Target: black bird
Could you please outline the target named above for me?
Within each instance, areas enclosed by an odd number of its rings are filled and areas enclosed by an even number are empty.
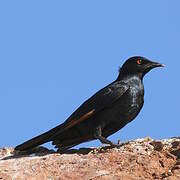
[[[98,139],[103,143],[113,145],[115,144],[106,138],[116,132],[122,128],[128,123],[132,121],[138,114],[143,106],[144,100],[144,93],[143,76],[147,73],[152,69],[156,67],[162,67],[165,65],[155,62],[153,62],[144,57],[139,56],[135,56],[128,59],[119,70],[119,74],[116,80],[99,91],[81,105],[65,122],[54,128],[40,135],[17,146],[15,149],[22,151],[31,149],[37,146],[47,142],[52,141],[52,144],[61,151],[63,151],[81,143],[93,140]]]

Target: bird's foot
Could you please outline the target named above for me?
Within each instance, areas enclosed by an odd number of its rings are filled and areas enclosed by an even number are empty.
[[[110,146],[113,147],[120,147],[124,145],[124,143],[116,143],[118,144],[114,143],[111,143]]]
[[[120,147],[125,145],[129,143],[130,142],[121,142],[119,139],[117,143],[118,144],[111,142],[110,146],[115,147]]]

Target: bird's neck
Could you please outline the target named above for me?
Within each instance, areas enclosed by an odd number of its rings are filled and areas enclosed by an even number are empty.
[[[133,93],[135,92],[136,93],[138,92],[143,98],[144,94],[144,90],[143,79],[142,75],[138,74],[130,74],[128,75],[119,77],[116,81],[120,81],[120,82],[122,81],[128,85],[129,85],[130,89],[134,92]]]
[[[127,74],[122,76],[122,74],[120,74],[116,80],[117,81],[122,81],[129,85],[131,87],[135,87],[133,86],[139,87],[142,91],[143,93],[144,89],[143,80],[143,75],[139,73],[140,74],[136,73],[134,74]]]
[[[117,76],[117,81],[126,80],[136,78],[136,79],[140,79],[142,81],[144,76],[143,73],[131,73],[120,71],[118,77]]]

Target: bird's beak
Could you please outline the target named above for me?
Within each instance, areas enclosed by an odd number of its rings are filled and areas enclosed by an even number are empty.
[[[148,64],[147,67],[148,69],[152,69],[158,67],[165,67],[165,65],[157,62],[152,62]]]
[[[152,62],[151,66],[154,68],[157,67],[165,67],[165,65],[157,62]]]

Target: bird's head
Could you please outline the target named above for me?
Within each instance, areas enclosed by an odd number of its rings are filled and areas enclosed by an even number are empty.
[[[132,57],[127,60],[126,61],[120,69],[119,71],[122,76],[124,75],[137,74],[141,76],[142,77],[152,69],[158,67],[164,67],[164,65],[156,62],[151,61],[144,57],[139,56],[135,56],[133,57]]]

